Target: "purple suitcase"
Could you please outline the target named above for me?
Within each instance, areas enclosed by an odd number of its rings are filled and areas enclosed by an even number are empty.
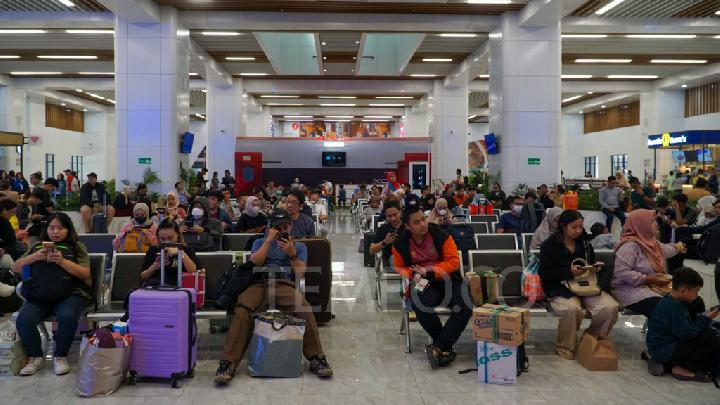
[[[170,378],[174,388],[182,387],[182,378],[193,378],[196,359],[196,339],[197,335],[195,293],[193,289],[178,288],[173,286],[164,286],[164,266],[161,264],[161,287],[147,287],[133,291],[129,298],[129,320],[128,329],[133,338],[129,370],[129,384],[133,385],[139,377]],[[182,275],[181,252],[179,256],[178,276]],[[163,258],[160,263],[164,265],[164,250],[161,250]],[[177,285],[181,285],[179,276]]]

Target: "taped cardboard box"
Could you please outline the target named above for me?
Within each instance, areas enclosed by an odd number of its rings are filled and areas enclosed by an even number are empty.
[[[516,384],[518,379],[517,364],[517,347],[486,342],[477,342],[477,357],[476,362],[478,369],[478,382],[488,384],[512,385]]]
[[[611,339],[607,337],[598,338],[586,332],[582,338],[576,353],[576,358],[578,362],[587,369],[591,371],[614,371],[618,370],[618,354]]]
[[[500,305],[485,304],[482,307],[474,308],[472,320],[473,336],[475,340],[513,346],[517,346],[521,344],[529,337],[530,329],[530,318],[529,309],[523,308],[511,307]]]

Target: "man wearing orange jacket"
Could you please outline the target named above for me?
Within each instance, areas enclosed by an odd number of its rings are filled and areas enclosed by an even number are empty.
[[[402,217],[406,230],[399,235],[392,248],[394,269],[404,277],[412,281],[410,294],[418,321],[432,339],[432,344],[426,346],[426,352],[431,368],[449,365],[456,357],[453,347],[465,328],[472,314],[472,307],[467,294],[462,294],[463,285],[459,271],[459,259],[456,245],[449,234],[436,225],[428,223],[424,213],[418,206],[410,206],[405,209]],[[444,304],[453,311],[449,319],[444,326],[433,308]]]

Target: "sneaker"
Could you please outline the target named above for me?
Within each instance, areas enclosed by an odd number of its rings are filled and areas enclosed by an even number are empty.
[[[229,382],[229,381],[233,379],[235,373],[235,369],[230,361],[221,360],[218,367],[214,381],[217,384],[225,384]]]
[[[44,359],[41,357],[30,357],[26,366],[20,371],[20,375],[24,376],[28,376],[33,375],[40,369],[41,369],[44,363]]]
[[[313,358],[310,362],[310,371],[315,374],[320,378],[328,378],[333,376],[333,371],[326,359],[325,356],[318,356]]]
[[[69,373],[70,369],[67,357],[55,357],[53,358],[54,370],[55,374],[59,376],[62,375]]]
[[[10,297],[11,295],[15,293],[16,288],[13,286],[7,284],[1,283],[0,284],[0,297]]]

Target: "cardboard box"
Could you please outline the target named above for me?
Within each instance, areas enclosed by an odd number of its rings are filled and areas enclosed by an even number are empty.
[[[473,336],[475,340],[501,344],[512,346],[517,346],[521,344],[529,337],[530,329],[530,316],[528,308],[522,308],[510,307],[499,305],[486,304],[481,307],[474,308],[472,320]]]
[[[488,384],[512,385],[517,383],[517,347],[485,342],[477,342],[477,351],[476,362],[478,369],[478,382]]]
[[[591,371],[614,371],[618,370],[618,354],[614,347],[612,340],[608,337],[598,338],[586,333],[582,338],[576,354],[576,358],[578,362],[587,369]]]

